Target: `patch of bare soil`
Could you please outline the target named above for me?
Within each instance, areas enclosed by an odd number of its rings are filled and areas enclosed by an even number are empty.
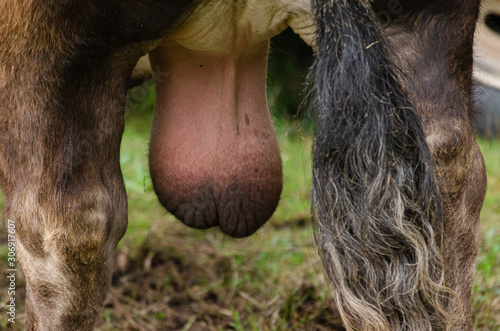
[[[96,330],[263,330],[342,330],[339,320],[328,306],[328,301],[321,297],[324,290],[305,279],[299,284],[276,279],[276,275],[268,275],[245,264],[245,260],[258,252],[228,253],[214,248],[210,241],[194,238],[175,228],[167,234],[151,234],[140,247],[132,251],[125,248],[117,252],[116,267],[112,282],[112,287],[105,301],[103,311],[96,324]],[[16,290],[17,312],[16,324],[9,324],[2,315],[0,322],[0,330],[21,330],[24,323],[25,284],[20,273]],[[7,286],[5,261],[0,261],[0,302],[3,307],[8,299],[4,290]]]
[[[238,268],[234,256],[228,256],[214,248],[207,242],[188,237],[179,233],[161,239],[152,235],[135,256],[123,251],[117,254],[117,268],[113,280],[113,286],[105,303],[104,318],[97,324],[100,330],[218,330],[342,330],[339,320],[324,301],[319,296],[320,290],[306,281],[297,288],[289,288],[281,285],[281,295],[276,295],[276,288],[266,290],[266,284],[251,283],[254,277],[262,277],[244,267]]]

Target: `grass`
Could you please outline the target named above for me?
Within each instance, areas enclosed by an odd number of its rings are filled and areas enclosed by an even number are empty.
[[[500,227],[500,147],[500,140],[492,140],[478,139],[478,143],[483,154],[485,161],[488,179],[488,183],[486,196],[481,216],[481,227],[483,233],[492,227]]]
[[[479,139],[478,143],[483,154],[485,161],[488,178],[488,183],[485,201],[483,207],[481,214],[481,225],[482,243],[477,268],[477,272],[473,295],[473,311],[475,318],[475,326],[477,330],[500,330],[500,142],[497,140],[492,141]]]
[[[275,120],[282,152],[284,174],[284,189],[280,205],[270,221],[252,237],[238,240],[231,239],[214,230],[196,231],[186,227],[166,213],[159,205],[153,192],[147,168],[147,155],[150,114],[150,101],[130,109],[122,144],[121,163],[129,201],[129,225],[127,233],[119,245],[112,287],[97,325],[97,330],[333,330],[340,330],[338,317],[334,315],[329,307],[331,299],[313,244],[309,217],[311,181],[311,139],[296,124]],[[485,156],[489,179],[487,196],[482,214],[482,243],[473,298],[473,307],[476,329],[482,331],[500,330],[500,142],[480,140],[480,146]],[[5,276],[6,258],[5,227],[0,227],[0,308],[0,329],[23,329],[18,326],[8,325],[3,310],[6,303]],[[23,322],[24,284],[22,280],[18,283],[18,324]]]

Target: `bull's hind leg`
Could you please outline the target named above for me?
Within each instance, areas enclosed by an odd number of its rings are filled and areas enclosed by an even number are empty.
[[[483,161],[473,138],[471,123],[471,88],[472,42],[479,1],[401,1],[396,9],[393,1],[377,0],[373,11],[372,2],[361,0],[340,1],[332,0],[315,0],[314,4],[318,21],[318,55],[315,68],[316,81],[317,131],[314,149],[313,215],[317,226],[316,238],[325,268],[334,288],[336,305],[348,330],[471,330],[470,297],[477,246],[477,221],[485,190],[485,177]],[[384,8],[392,9],[395,15],[386,30],[382,31],[375,12]]]
[[[18,259],[27,281],[26,320],[26,330],[90,330],[100,309],[111,279],[116,244],[123,235],[127,224],[127,202],[119,164],[119,149],[123,123],[123,114],[120,100],[107,95],[107,90],[94,81],[95,85],[83,83],[66,86],[67,99],[59,96],[59,90],[44,80],[45,86],[33,86],[26,90],[21,83],[14,84],[17,90],[11,90],[9,96],[20,103],[10,105],[2,98],[0,158],[2,188],[6,196],[5,217],[15,222]],[[38,79],[39,71],[25,74],[21,79]],[[106,87],[116,91],[119,86],[110,85]],[[37,87],[43,90],[45,94],[37,94]],[[91,73],[81,73],[84,78]]]
[[[6,198],[6,217],[16,223],[18,258],[27,280],[27,313],[26,330],[91,330],[110,283],[116,244],[125,232],[127,221],[127,206],[124,186],[119,163],[119,152],[124,116],[124,104],[127,82],[133,67],[144,51],[153,46],[152,42],[166,34],[192,1],[57,1],[47,2],[21,0],[12,3],[0,2],[0,153],[0,179]]]
[[[127,202],[119,164],[119,147],[123,124],[122,112],[108,111],[103,109],[116,109],[120,102],[104,97],[104,92],[91,95],[101,103],[97,109],[82,107],[86,101],[78,98],[75,91],[67,91],[75,98],[58,101],[84,112],[86,116],[79,116],[69,111],[57,111],[58,106],[47,100],[43,100],[52,106],[46,108],[34,103],[46,97],[39,95],[37,101],[31,91],[12,92],[15,98],[25,97],[22,107],[0,117],[2,127],[1,154],[1,180],[6,199],[5,217],[15,222],[17,238],[17,252],[27,283],[27,311],[26,330],[90,330],[100,309],[110,282],[114,261],[114,250],[119,239],[123,236],[127,222]],[[79,86],[83,98],[92,92],[83,84]],[[48,86],[47,94],[55,99],[54,90]]]
[[[462,308],[455,330],[472,330],[471,305],[471,294],[478,244],[478,230],[479,214],[485,194],[486,178],[483,159],[473,136],[472,119],[474,114],[471,97],[472,81],[472,46],[479,1],[425,1],[425,5],[421,2],[413,9],[408,3],[405,14],[388,27],[387,32],[397,61],[402,71],[402,76],[411,98],[421,118],[427,142],[431,151],[443,204],[444,227],[443,255],[446,268],[445,285],[454,290],[459,297]],[[455,304],[452,309],[458,311],[459,307]]]

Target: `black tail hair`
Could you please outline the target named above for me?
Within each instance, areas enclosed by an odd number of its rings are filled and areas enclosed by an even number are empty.
[[[347,330],[415,330],[446,329],[450,322],[448,307],[455,294],[445,286],[442,252],[443,222],[441,202],[433,169],[432,161],[419,118],[407,94],[398,79],[383,38],[382,29],[376,18],[368,0],[313,0],[317,22],[317,57],[313,68],[316,132],[314,149],[313,216],[315,223],[315,238],[326,271],[333,285],[336,304]]]

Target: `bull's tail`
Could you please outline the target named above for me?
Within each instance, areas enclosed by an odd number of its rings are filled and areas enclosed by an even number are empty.
[[[447,310],[455,295],[445,284],[442,250],[443,224],[441,202],[432,168],[431,154],[426,144],[421,123],[404,89],[398,81],[385,46],[380,28],[368,0],[313,0],[318,29],[317,36],[318,55],[312,72],[315,77],[316,124],[317,132],[314,148],[313,214],[316,226],[316,239],[326,271],[333,284],[335,300],[347,330],[444,330],[450,322]]]

